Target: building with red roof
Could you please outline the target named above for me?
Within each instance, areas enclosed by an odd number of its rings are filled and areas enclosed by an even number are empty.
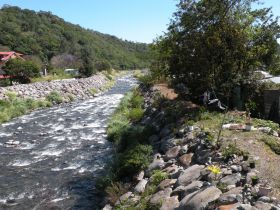
[[[24,60],[23,55],[23,54],[12,51],[10,52],[0,52],[0,79],[3,79],[10,78],[10,75],[7,75],[1,68],[7,61],[11,59],[15,59],[15,58]]]

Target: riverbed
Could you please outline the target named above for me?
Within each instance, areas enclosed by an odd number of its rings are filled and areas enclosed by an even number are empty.
[[[24,210],[35,209],[33,210],[52,209],[76,209],[89,210],[96,209],[100,201],[95,186],[98,179],[106,172],[104,168],[112,156],[113,151],[112,144],[106,140],[106,127],[108,120],[118,105],[123,95],[137,85],[137,81],[132,76],[125,76],[116,80],[116,84],[113,88],[93,99],[56,106],[48,109],[38,110],[4,124],[0,125],[0,209]]]

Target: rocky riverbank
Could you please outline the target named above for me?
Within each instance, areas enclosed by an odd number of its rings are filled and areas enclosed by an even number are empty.
[[[216,141],[212,134],[213,131],[206,131],[202,126],[194,126],[186,123],[186,115],[193,117],[201,112],[198,107],[188,103],[184,103],[181,107],[173,101],[165,103],[160,102],[157,91],[149,89],[143,92],[145,100],[145,116],[139,124],[144,125],[152,125],[156,131],[153,135],[149,137],[149,143],[154,147],[154,157],[152,163],[135,177],[127,192],[120,197],[114,205],[107,204],[103,209],[105,210],[114,209],[130,209],[191,210],[212,209],[227,210],[231,209],[260,210],[280,209],[280,200],[270,195],[271,189],[269,181],[261,180],[258,176],[259,172],[255,167],[255,163],[249,158],[249,154],[236,147],[236,144],[230,144],[226,147],[222,148],[221,143]],[[179,112],[183,112],[182,117],[178,117]],[[186,110],[181,110],[182,106]]]
[[[16,93],[19,97],[37,99],[44,98],[52,92],[55,91],[59,93],[63,98],[69,98],[69,96],[73,96],[74,98],[81,99],[86,99],[92,97],[94,93],[106,86],[110,80],[103,74],[100,73],[89,78],[73,79],[68,79],[55,81],[45,82],[40,82],[28,84],[22,84],[6,87],[0,87],[0,99],[4,99],[7,98],[6,93],[8,92],[12,92]]]

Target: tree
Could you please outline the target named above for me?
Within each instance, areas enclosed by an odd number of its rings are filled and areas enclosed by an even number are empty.
[[[86,48],[83,48],[81,52],[82,58],[81,57],[82,63],[82,65],[79,70],[82,75],[87,77],[92,76],[95,72],[92,55],[90,49]]]
[[[236,86],[241,86],[253,82],[251,76],[254,70],[273,67],[279,57],[275,56],[277,52],[277,39],[280,31],[277,18],[273,19],[270,9],[264,9],[252,10],[251,4],[258,0],[219,0],[215,1],[211,0],[181,0],[178,6],[178,11],[174,14],[174,18],[171,23],[165,36],[159,38],[154,44],[155,53],[157,54],[157,59],[152,68],[153,72],[165,74],[186,83],[190,88],[192,93],[197,95],[208,89],[213,88],[220,91],[222,95],[229,97]]]
[[[11,75],[14,80],[16,80],[21,83],[29,83],[31,77],[36,77],[40,76],[40,70],[38,66],[34,62],[30,61],[26,61],[18,59],[12,59],[8,61],[7,61],[2,69],[7,73],[5,74]]]
[[[109,71],[111,70],[111,66],[109,62],[108,61],[104,61],[103,60],[95,62],[95,69],[98,71],[102,71],[106,70]]]

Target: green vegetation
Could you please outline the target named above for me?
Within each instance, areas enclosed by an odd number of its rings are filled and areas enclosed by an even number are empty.
[[[14,80],[21,83],[27,83],[31,82],[30,78],[33,77],[39,77],[40,75],[40,70],[38,65],[31,61],[27,61],[18,59],[12,59],[8,61],[7,61],[4,66],[3,69],[8,75],[13,75],[13,80]]]
[[[61,95],[56,91],[53,91],[49,93],[46,97],[47,101],[49,101],[51,103],[55,104],[59,104],[63,102],[63,99]]]
[[[114,36],[100,33],[92,30],[88,30],[76,25],[67,22],[49,12],[40,11],[40,12],[8,6],[4,6],[0,11],[0,29],[1,33],[0,42],[0,48],[6,51],[9,50],[20,52],[26,55],[33,55],[36,59],[40,64],[48,62],[48,69],[55,68],[71,68],[80,69],[84,75],[88,76],[97,71],[106,70],[110,68],[123,69],[131,69],[148,67],[151,59],[148,44],[136,43],[122,40]]]
[[[113,166],[111,170],[111,174],[107,175],[109,176],[103,180],[103,184],[102,189],[109,186],[109,190],[112,191],[112,183],[119,182],[122,180],[128,180],[124,178],[130,178],[137,173],[142,170],[146,168],[151,161],[152,147],[148,143],[148,137],[154,132],[152,127],[147,126],[147,127],[137,124],[137,123],[143,116],[144,112],[142,108],[144,102],[142,97],[139,91],[136,88],[134,91],[127,93],[121,101],[119,106],[113,115],[109,122],[107,130],[108,138],[110,141],[114,142],[116,149]],[[159,173],[154,176],[157,183],[166,174]],[[121,209],[121,205],[115,209]]]
[[[152,176],[151,175],[151,180],[152,180],[150,184],[153,185],[157,186],[161,183],[160,182],[168,178],[168,174],[165,172],[160,171],[162,170],[154,170]]]
[[[151,68],[152,74],[156,77],[166,76],[173,79],[175,84],[181,82],[186,84],[190,91],[193,97],[197,97],[205,91],[214,89],[219,91],[219,96],[233,106],[233,98],[237,95],[237,91],[236,87],[244,88],[245,87],[250,91],[256,91],[254,87],[256,79],[252,76],[254,71],[258,69],[264,69],[275,74],[279,73],[280,69],[280,48],[277,42],[277,38],[280,32],[279,22],[271,15],[271,9],[254,9],[251,4],[259,1],[243,0],[238,1],[232,0],[227,1],[189,0],[182,0],[179,4],[166,34],[158,39],[153,46],[155,60]],[[244,104],[251,95],[249,92],[246,97],[242,95]]]
[[[229,159],[230,158],[234,155],[243,156],[248,156],[248,152],[246,152],[237,147],[235,144],[229,144],[227,147],[222,150],[222,154],[225,159]]]
[[[95,88],[91,88],[89,91],[91,95],[92,94],[94,97],[99,91],[99,90]]]
[[[6,95],[8,98],[4,100],[0,100],[0,123],[3,123],[8,121],[13,118],[20,116],[35,109],[43,107],[48,107],[52,105],[50,102],[42,100],[36,101],[29,98],[27,99],[23,99],[19,98],[16,94],[11,92],[7,92]]]
[[[267,145],[269,146],[271,150],[275,152],[276,154],[280,155],[280,141],[279,143],[278,139],[268,136],[265,137],[260,140],[262,141]]]

